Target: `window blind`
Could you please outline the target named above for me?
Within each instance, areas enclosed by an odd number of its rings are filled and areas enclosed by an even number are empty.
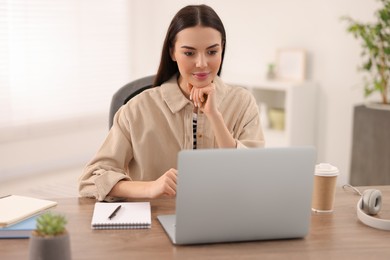
[[[109,105],[113,93],[120,87],[130,81],[131,60],[130,53],[131,46],[130,1],[76,0],[0,0],[0,129],[14,127],[27,126],[44,122],[99,114],[108,115]]]

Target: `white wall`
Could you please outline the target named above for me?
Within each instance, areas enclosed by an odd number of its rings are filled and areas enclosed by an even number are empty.
[[[363,101],[362,92],[359,86],[361,78],[356,69],[360,61],[360,50],[358,42],[345,31],[346,25],[338,19],[343,15],[350,15],[364,21],[372,19],[372,15],[378,4],[376,0],[328,0],[252,0],[230,1],[225,0],[201,1],[167,0],[131,0],[132,43],[131,52],[132,61],[130,74],[137,78],[156,73],[160,56],[162,44],[169,23],[174,14],[182,7],[188,4],[206,3],[213,7],[224,22],[227,32],[227,48],[223,73],[225,78],[249,75],[264,75],[268,63],[274,61],[277,49],[293,47],[307,49],[309,56],[308,78],[316,82],[320,90],[318,105],[318,131],[317,135],[318,161],[331,163],[339,167],[342,174],[339,180],[339,184],[347,183],[350,166],[353,106]],[[63,167],[86,163],[103,140],[107,130],[106,115],[101,115],[100,119],[91,124],[85,123],[80,129],[77,122],[73,123],[71,132],[50,132],[54,135],[46,136],[44,132],[32,137],[33,140],[10,141],[1,143],[0,152],[3,177],[47,169],[54,166],[53,162]],[[64,154],[53,158],[50,153],[63,149]],[[42,162],[47,164],[46,168],[36,162]],[[57,140],[58,146],[53,145],[53,140]]]
[[[282,48],[304,48],[308,53],[308,78],[316,82],[319,88],[318,111],[318,131],[317,136],[318,162],[329,162],[339,167],[342,174],[338,181],[339,185],[346,183],[349,177],[353,115],[353,105],[363,102],[363,92],[361,88],[361,77],[357,71],[357,67],[360,63],[360,47],[358,41],[345,31],[346,24],[340,21],[340,16],[349,15],[363,21],[373,20],[373,13],[378,5],[378,1],[370,0],[332,0],[328,1],[318,0],[252,0],[230,1],[223,0],[203,1],[178,1],[139,0],[133,2],[138,11],[135,18],[135,31],[139,32],[134,39],[136,43],[138,53],[134,61],[135,68],[134,75],[141,77],[155,72],[163,39],[171,18],[179,9],[187,4],[195,4],[204,3],[213,7],[223,20],[227,34],[227,47],[223,73],[224,78],[249,75],[265,75],[268,62],[274,62],[277,49]]]
[[[68,120],[56,121],[49,123],[36,124],[31,128],[20,128],[9,130],[9,131],[2,129],[2,136],[0,136],[0,184],[4,181],[8,180],[23,179],[30,175],[45,173],[55,174],[61,170],[65,169],[82,168],[93,157],[103,140],[108,131],[108,116],[92,115],[89,117],[81,117]]]

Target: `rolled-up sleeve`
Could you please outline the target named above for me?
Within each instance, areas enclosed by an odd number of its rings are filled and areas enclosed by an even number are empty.
[[[88,163],[79,179],[79,192],[82,197],[93,197],[100,201],[105,200],[111,201],[115,199],[107,196],[113,187],[121,180],[130,180],[129,176],[126,172],[129,162],[133,157],[131,141],[128,127],[129,127],[124,110],[120,109],[115,115],[113,125],[107,137],[95,156],[92,161]]]

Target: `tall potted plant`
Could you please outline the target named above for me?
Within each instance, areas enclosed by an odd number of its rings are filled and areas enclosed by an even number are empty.
[[[386,185],[390,184],[390,165],[385,158],[389,158],[390,150],[390,106],[389,102],[390,76],[390,0],[377,0],[381,3],[379,9],[375,11],[375,21],[371,23],[361,23],[350,17],[346,16],[341,18],[348,23],[347,31],[360,41],[362,49],[361,55],[363,60],[360,68],[364,75],[364,96],[367,97],[374,93],[379,93],[381,98],[380,102],[365,102],[365,105],[355,105],[354,110],[352,146],[350,177],[350,184],[359,186],[380,185]]]
[[[360,70],[364,72],[365,78],[364,90],[365,98],[375,92],[379,92],[381,97],[381,104],[389,104],[390,74],[390,0],[378,0],[381,2],[381,6],[375,13],[376,22],[370,23],[365,23],[359,22],[347,15],[341,18],[348,23],[347,31],[353,34],[355,38],[360,39],[362,50],[361,54],[363,61]]]

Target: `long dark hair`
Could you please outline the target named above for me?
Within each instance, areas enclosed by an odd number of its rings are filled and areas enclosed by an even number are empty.
[[[215,29],[221,33],[222,43],[222,55],[221,64],[218,72],[218,76],[220,75],[226,46],[226,36],[225,29],[221,20],[215,11],[210,7],[206,5],[188,5],[180,10],[174,17],[171,22],[166,35],[163,46],[160,63],[157,74],[154,81],[154,86],[159,86],[178,72],[178,67],[176,62],[171,59],[170,49],[174,47],[174,43],[176,36],[181,30],[199,25]]]

